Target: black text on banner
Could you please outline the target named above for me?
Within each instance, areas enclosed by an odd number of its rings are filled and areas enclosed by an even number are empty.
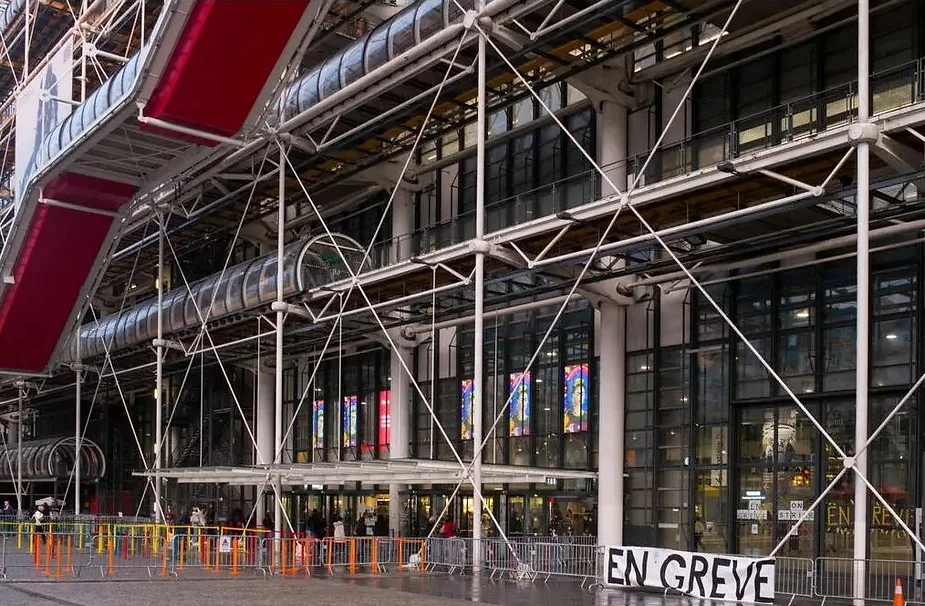
[[[646,587],[675,590],[692,596],[725,601],[753,603],[774,603],[775,566],[773,557],[760,559],[649,548],[631,547],[609,547],[607,551],[606,583],[611,586]]]

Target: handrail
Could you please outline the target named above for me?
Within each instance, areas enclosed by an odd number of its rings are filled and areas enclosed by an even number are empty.
[[[724,138],[722,160],[734,159],[741,152],[755,150],[759,145],[749,144],[741,145],[737,138],[744,132],[768,125],[771,130],[757,140],[766,148],[856,119],[856,80],[847,83],[816,92],[699,132],[664,145],[656,153],[657,161],[650,164],[643,185],[688,173],[706,166],[695,166],[693,152],[703,141]],[[380,240],[374,247],[383,250],[379,258],[388,258],[387,248],[397,242],[402,252],[395,261],[405,260],[426,251],[413,243],[431,242],[434,234],[446,233],[452,241],[435,243],[439,245],[455,244],[467,239],[464,234],[455,234],[466,222],[474,219],[474,211],[469,211],[405,235]],[[529,218],[517,213],[524,200],[549,193],[557,202],[559,190],[580,183],[590,183],[594,196],[600,193],[599,175],[596,169],[589,170],[497,200],[486,205],[486,213],[490,217],[494,211],[515,208],[514,223]],[[925,56],[872,74],[872,98],[879,94],[877,84],[896,76],[905,74],[909,77],[902,85],[913,87],[908,101],[879,108],[873,103],[874,115],[925,100]],[[652,150],[629,156],[626,160],[600,165],[605,171],[625,167],[628,171],[642,166]],[[834,115],[839,119],[831,124],[826,123],[825,105],[841,100],[846,102],[844,111]],[[679,156],[675,171],[663,172],[664,159],[673,152]],[[794,116],[815,110],[815,114],[806,126],[794,126]],[[551,209],[550,214],[579,205],[577,203]],[[786,129],[775,123],[786,118]],[[454,187],[450,190],[458,197],[458,188]],[[532,219],[544,215],[538,212]],[[717,162],[711,161],[708,166],[713,166]],[[401,243],[412,243],[408,247]]]

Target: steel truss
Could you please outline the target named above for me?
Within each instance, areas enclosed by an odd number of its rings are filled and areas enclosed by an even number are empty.
[[[925,373],[918,379],[872,434],[868,434],[867,422],[868,410],[869,254],[869,145],[874,135],[869,134],[870,122],[869,55],[869,0],[858,0],[859,21],[858,56],[858,134],[852,137],[857,156],[857,333],[856,420],[855,443],[859,446],[853,455],[848,455],[745,335],[672,249],[629,200],[651,158],[651,154],[626,193],[622,195],[603,169],[572,138],[573,142],[600,175],[620,196],[620,202],[612,220],[596,248],[591,253],[576,283],[576,288],[621,211],[626,207],[683,273],[689,282],[711,306],[789,397],[807,417],[842,460],[844,466],[769,555],[775,556],[803,522],[807,520],[843,476],[851,470],[858,480],[855,484],[854,549],[854,599],[856,604],[864,604],[866,596],[867,518],[867,495],[868,489],[897,522],[919,549],[925,552],[925,544],[908,526],[867,477],[866,451],[880,433],[893,419],[925,381]],[[738,2],[681,100],[686,99],[741,3]],[[850,149],[821,187],[812,187],[785,177],[788,182],[817,196],[851,154]],[[532,91],[529,83],[504,56],[493,40],[487,40],[526,87]],[[668,122],[669,126],[683,106],[678,105]],[[664,130],[653,148],[659,148],[665,135]],[[548,113],[549,108],[535,95]]]
[[[622,213],[629,212],[646,232],[638,241],[654,241],[680,270],[681,277],[699,292],[840,457],[844,466],[770,554],[775,555],[848,472],[855,474],[855,599],[864,599],[867,524],[866,507],[868,489],[923,552],[925,546],[867,478],[866,450],[925,382],[924,373],[873,432],[867,432],[868,359],[869,138],[859,136],[820,185],[811,185],[765,171],[766,175],[803,190],[785,202],[818,198],[853,154],[857,156],[857,245],[858,269],[856,451],[851,455],[834,439],[706,289],[705,285],[665,240],[690,225],[656,231],[634,203],[641,179],[744,1],[736,2],[647,158],[626,192],[617,187],[606,170],[584,150],[496,41],[497,37],[481,14],[469,13],[455,50],[422,123],[418,128],[396,182],[402,181],[427,130],[444,88],[456,75],[458,56],[466,41],[475,36],[479,40],[475,69],[478,75],[477,132],[478,174],[476,184],[476,238],[469,252],[475,256],[475,267],[469,276],[439,262],[431,263],[433,286],[418,297],[432,297],[430,335],[437,331],[437,271],[452,275],[455,287],[475,284],[474,454],[470,462],[464,461],[433,409],[434,393],[425,394],[408,364],[399,356],[400,368],[430,414],[431,422],[448,445],[461,475],[439,520],[463,486],[469,483],[476,498],[473,533],[475,539],[481,537],[482,454],[515,397],[511,393],[483,437],[482,419],[485,257],[492,251],[484,236],[484,183],[486,88],[486,57],[491,51],[566,135],[614,193],[609,202],[616,207],[595,248],[565,255],[549,256],[556,243],[569,231],[569,224],[554,234],[539,254],[531,256],[512,244],[512,250],[529,269],[582,261],[582,266],[523,372],[531,370],[553,330],[587,278],[590,269],[603,252],[630,245],[628,238],[612,244],[607,241]],[[399,189],[394,187],[359,267],[355,269],[338,243],[290,156],[293,139],[277,131],[261,142],[266,154],[249,186],[250,193],[231,242],[222,272],[226,271],[259,184],[274,176],[278,177],[277,271],[281,273],[286,226],[286,177],[293,179],[351,277],[343,290],[329,292],[320,313],[306,305],[294,306],[283,300],[281,274],[277,274],[277,300],[273,307],[272,331],[262,332],[260,318],[255,339],[259,350],[263,338],[275,335],[276,439],[271,459],[274,467],[283,465],[283,450],[323,360],[337,335],[342,340],[345,318],[367,313],[394,352],[401,347],[389,318],[382,316],[382,304],[374,303],[360,278]],[[292,317],[306,317],[315,324],[332,323],[293,415],[286,425],[283,416],[282,397],[285,326]],[[263,455],[232,384],[221,351],[227,345],[215,342],[208,322],[217,292],[213,292],[212,300],[205,310],[195,305],[201,327],[191,342],[178,348],[189,361],[180,389],[181,394],[197,356],[203,365],[207,354],[218,364],[255,451]],[[161,475],[175,475],[176,470],[163,470],[161,454],[164,440],[162,429],[170,426],[180,396],[163,426],[163,383],[164,363],[170,346],[159,329],[156,343],[157,433],[153,465],[148,464],[133,424],[132,429],[148,480],[145,489],[152,487],[157,515],[161,515]],[[859,0],[859,125],[860,132],[869,126],[868,0]],[[179,264],[179,255],[169,235],[169,218],[176,208],[157,208],[158,268],[158,296],[162,301],[167,250],[189,294],[193,291]],[[130,423],[131,416],[113,364],[110,342],[99,377],[112,377]],[[270,484],[276,499],[276,531],[282,530],[283,516],[280,474],[267,474],[264,485]],[[561,2],[538,27],[527,32],[535,37],[546,30]],[[76,366],[78,402],[85,368]],[[78,441],[87,428],[78,411],[77,428]],[[348,303],[355,292],[364,304],[348,310]],[[502,538],[507,536],[489,509],[487,513]],[[473,555],[476,570],[480,569],[481,555],[477,549]],[[79,495],[79,469],[75,469],[74,484]],[[275,167],[269,157],[279,155]]]

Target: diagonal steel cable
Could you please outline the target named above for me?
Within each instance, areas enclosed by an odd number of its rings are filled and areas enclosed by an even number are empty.
[[[286,155],[286,162],[291,168],[302,191],[341,260],[350,275],[352,283],[365,301],[368,308],[392,350],[397,350],[398,347],[354,272],[340,246],[337,242],[302,180],[296,172],[289,159]],[[413,373],[402,356],[397,356],[399,363],[433,419],[439,432],[449,446],[452,455],[463,471],[468,469],[455,446],[436,415],[431,403],[427,399]],[[485,504],[488,515],[516,559],[517,556],[514,548],[510,543],[505,532],[489,507],[480,487],[473,482],[470,473],[468,479],[473,489],[473,493]]]
[[[379,221],[370,238],[369,245],[364,249],[364,253],[351,283],[345,294],[340,292],[340,306],[335,317],[335,326],[340,325],[342,330],[342,316],[360,277],[366,273],[364,269],[375,245],[379,234],[382,230],[389,212],[400,190],[398,186],[403,180],[409,168],[424,134],[438,103],[444,87],[449,78],[456,60],[466,40],[465,32],[461,37],[432,101],[410,148],[396,180],[396,185],[392,190],[380,217]],[[301,185],[301,180],[289,161],[287,155],[287,162]],[[296,418],[304,401],[304,395],[294,416]],[[322,359],[327,350],[327,343],[318,358]],[[294,422],[294,418],[286,432],[287,438]],[[285,170],[284,164],[279,170]],[[337,400],[340,402],[340,393]],[[283,148],[280,143],[281,153]]]
[[[645,171],[668,132],[668,128],[677,116],[722,37],[743,1],[738,0],[726,21],[719,37],[716,38],[676,108],[627,192],[623,194],[617,212],[626,206],[687,277],[769,374],[832,446],[841,457],[846,456],[843,450],[800,399],[773,368],[709,293],[694,277],[690,271],[644,218],[636,207],[628,199],[640,182]],[[488,36],[487,41],[522,83],[535,97],[540,98],[526,79],[503,53],[499,47]],[[600,166],[581,146],[576,146],[591,164],[595,171],[616,191],[618,190],[604,170]],[[576,284],[580,282],[604,241],[610,232],[616,219],[616,214],[597,246],[577,279]],[[563,128],[565,128],[554,114],[553,119]],[[578,145],[573,136],[569,133],[572,142]],[[477,23],[473,25],[485,35]]]
[[[909,528],[905,522],[886,501],[869,480],[855,465],[857,455],[849,457],[835,440],[763,357],[713,298],[657,232],[633,205],[628,205],[631,212],[685,275],[691,283],[730,327],[787,394],[797,405],[845,463],[885,507],[918,546],[925,552],[925,545]],[[877,429],[874,435],[870,436],[859,452],[863,452],[896,414],[919,386],[925,381],[924,374]],[[648,159],[633,184],[638,183],[648,163]],[[609,179],[595,162],[594,167],[610,183]],[[489,43],[500,55],[500,49],[488,38]],[[502,57],[511,69],[517,71],[503,55]],[[806,512],[798,523],[802,523],[810,513]],[[529,88],[529,85],[518,72],[517,74]],[[813,505],[817,505],[822,500],[820,496]],[[826,493],[833,487],[834,483],[826,489]],[[661,145],[659,140],[654,149]],[[714,40],[714,48],[719,39]]]
[[[204,332],[210,343],[212,350],[230,393],[244,427],[256,452],[260,455],[260,449],[251,425],[248,421],[223,360],[212,337],[210,329],[206,328]],[[193,295],[192,289],[181,264],[175,248],[166,233],[166,222],[160,221],[159,225],[185,287],[193,302],[193,306],[201,322],[203,322],[203,314]],[[291,531],[293,527],[285,508],[281,508],[285,520]],[[277,499],[282,500],[277,486],[273,484],[273,489]]]
[[[675,110],[649,154],[643,166],[627,193],[622,195],[619,204],[610,221],[572,286],[523,371],[525,373],[531,370],[584,278],[603,244],[607,239],[623,209],[630,206],[629,197],[638,185],[645,169],[651,161],[683,105],[722,37],[722,32],[714,41],[683,97],[679,101]],[[613,182],[577,141],[561,121],[485,32],[481,29],[476,21],[472,25],[485,37],[486,41],[502,59],[521,82],[538,101],[574,144],[603,177],[614,191],[620,191]],[[482,453],[510,406],[516,393],[512,392],[498,411],[494,421],[482,441],[473,457],[473,461]],[[739,0],[728,17],[721,31],[725,32],[743,1]],[[467,474],[471,472],[473,462],[466,467]]]

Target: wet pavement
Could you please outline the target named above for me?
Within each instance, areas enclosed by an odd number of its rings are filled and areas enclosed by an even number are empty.
[[[494,582],[461,576],[422,575],[385,576],[274,578],[252,577],[231,579],[218,577],[209,580],[173,579],[138,581],[115,580],[42,582],[38,581],[0,583],[0,606],[107,606],[183,604],[234,606],[277,606],[281,604],[311,604],[315,606],[369,606],[383,604],[400,604],[404,606],[449,606],[475,602],[508,606],[695,606],[709,602],[655,593],[589,590],[568,582],[531,583]]]

